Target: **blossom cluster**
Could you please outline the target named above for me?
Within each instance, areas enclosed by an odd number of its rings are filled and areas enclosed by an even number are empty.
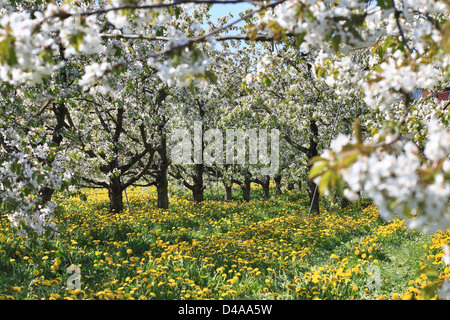
[[[344,195],[351,199],[357,199],[359,193],[374,200],[375,204],[380,208],[380,214],[385,220],[390,220],[396,217],[407,219],[408,226],[432,233],[438,230],[445,230],[450,227],[450,215],[448,201],[450,194],[450,181],[444,177],[450,173],[450,130],[442,127],[437,120],[432,120],[428,126],[429,135],[424,150],[425,162],[416,144],[410,141],[404,141],[398,137],[375,135],[372,142],[374,147],[372,152],[362,153],[351,164],[340,171],[347,187],[344,191]],[[354,140],[340,134],[332,143],[332,151],[328,150],[322,154],[322,158],[339,163],[348,153],[348,145],[356,144]]]
[[[41,236],[48,231],[56,236],[57,232],[53,214],[56,208],[56,202],[52,201],[42,204],[40,192],[43,188],[59,189],[63,183],[71,178],[70,172],[61,166],[61,159],[56,159],[52,166],[46,166],[44,162],[52,152],[51,148],[45,143],[34,148],[29,147],[33,132],[28,133],[25,137],[19,135],[10,127],[0,132],[0,139],[5,146],[12,149],[7,156],[0,158],[0,200],[3,209],[7,215],[12,227],[16,229],[18,235],[28,240]]]

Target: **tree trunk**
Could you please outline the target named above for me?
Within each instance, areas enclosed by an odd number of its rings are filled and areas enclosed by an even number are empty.
[[[274,177],[275,185],[276,194],[280,194],[282,193],[281,186],[281,182],[282,176],[280,175],[278,175]]]
[[[58,103],[57,105],[53,105],[53,110],[56,120],[56,124],[53,130],[52,139],[52,147],[59,147],[63,139],[62,132],[64,125],[64,120],[68,111],[64,103]],[[42,200],[42,205],[46,205],[52,198],[53,193],[54,194],[55,190],[47,187],[43,187],[43,188],[39,190],[39,194]],[[53,160],[46,159],[45,161],[48,166],[52,166]]]
[[[223,200],[227,201],[231,201],[232,199],[232,187],[231,183],[229,186],[226,182],[224,182],[225,190],[225,199]]]
[[[108,190],[108,194],[110,202],[109,209],[110,213],[118,213],[123,211],[123,206],[122,187],[119,176],[114,177],[110,179],[110,184]]]
[[[319,194],[318,189],[316,192],[316,185],[313,181],[309,180],[308,181],[308,193],[310,201],[311,213],[318,214],[320,213],[319,202]]]
[[[316,185],[313,181],[308,179],[307,184],[308,189],[308,193],[310,201],[311,213],[320,214],[319,201],[319,193],[316,189]],[[309,162],[313,157],[318,155],[318,152],[316,138],[318,138],[318,128],[316,124],[315,120],[311,119],[310,122],[310,129],[311,133],[310,140],[310,144],[307,156]],[[307,167],[309,172],[312,166],[311,165]]]
[[[270,196],[270,177],[271,176],[267,175],[264,180],[263,180],[261,184],[263,191],[262,199],[268,199]]]
[[[157,207],[160,208],[164,209],[168,209],[169,205],[168,188],[168,184],[167,175],[163,174],[165,175],[161,175],[161,177],[158,177],[156,184],[157,188]]]
[[[244,201],[249,202],[250,200],[250,191],[251,183],[250,178],[246,175],[244,179],[244,183],[241,186],[242,191],[243,193],[243,197]]]
[[[161,141],[161,145],[159,149],[159,155],[158,172],[156,180],[157,194],[157,208],[168,209],[169,203],[168,190],[167,167],[168,169],[167,148],[167,143],[166,138],[162,135]]]
[[[195,172],[193,178],[193,182],[194,182],[192,190],[193,194],[193,198],[195,202],[202,202],[204,199],[203,190],[204,192],[203,179],[203,173],[204,169],[203,164],[196,164],[196,167]]]
[[[43,187],[40,191],[41,203],[44,205],[48,203],[52,198],[53,193],[54,195],[55,190],[51,188],[45,187]]]
[[[341,208],[345,208],[346,207],[350,204],[350,202],[346,197],[342,197],[340,203]]]
[[[302,189],[302,184],[301,180],[298,180],[297,185],[299,191],[303,190]]]

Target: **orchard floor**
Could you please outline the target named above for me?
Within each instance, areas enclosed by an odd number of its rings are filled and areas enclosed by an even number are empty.
[[[105,191],[86,190],[87,200],[74,197],[58,200],[63,209],[58,219],[59,236],[57,240],[43,239],[38,246],[28,247],[13,233],[5,217],[0,217],[0,299],[165,299],[172,300],[195,299],[324,299],[335,300],[366,299],[409,299],[438,298],[436,289],[441,281],[450,276],[450,269],[444,268],[441,245],[449,242],[450,232],[429,236],[406,229],[400,219],[387,223],[379,218],[376,207],[368,203],[353,203],[344,209],[327,206],[324,200],[321,215],[308,217],[308,202],[305,194],[289,190],[278,196],[271,190],[272,199],[260,200],[261,189],[253,189],[251,202],[246,203],[239,200],[240,195],[236,189],[233,202],[223,202],[207,199],[201,204],[192,203],[189,195],[172,191],[169,210],[157,210],[155,189],[137,188],[127,192],[131,210],[115,215],[107,213],[108,198]],[[69,265],[78,265],[81,276],[79,288],[67,288],[71,284],[77,286],[74,273],[66,273]]]

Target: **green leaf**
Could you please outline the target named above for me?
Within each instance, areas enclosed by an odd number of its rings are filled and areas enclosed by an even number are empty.
[[[434,283],[428,284],[425,288],[424,287],[420,293],[420,297],[425,300],[429,300],[435,297],[438,287],[439,286],[437,282],[432,282]]]
[[[241,89],[246,92],[248,92],[247,86],[245,81],[242,81],[241,84]]]
[[[431,280],[432,281],[436,280],[439,276],[439,272],[431,267],[428,267],[428,266],[420,270],[419,274],[426,274],[427,278]]]
[[[377,0],[377,5],[381,7],[379,8],[386,9],[393,4],[390,3],[392,2],[388,0]]]
[[[332,46],[334,51],[337,52],[338,52],[340,43],[341,43],[341,39],[342,40],[340,35],[334,35],[332,38]]]
[[[389,36],[389,37],[386,38],[384,42],[384,46],[383,44],[384,49],[386,49],[393,45],[395,42],[394,38]]]
[[[325,172],[322,176],[318,186],[319,191],[322,196],[327,188],[328,190],[331,181],[332,175],[332,171],[330,170],[326,171]]]
[[[303,32],[299,34],[295,35],[295,41],[294,45],[296,49],[299,49],[301,45],[304,41],[304,39],[307,33],[306,32],[305,30],[304,32]]]
[[[378,65],[376,65],[371,69],[374,71],[378,73],[383,73],[383,70],[380,65],[376,64]]]
[[[158,28],[156,32],[156,36],[164,36],[165,31],[167,30],[166,28],[161,26],[161,27]]]
[[[308,163],[310,165],[312,165],[317,162],[322,161],[327,161],[329,160],[320,156],[315,156],[311,158]]]
[[[359,157],[360,153],[358,150],[354,149],[354,150],[344,152],[344,155],[339,163],[338,167],[341,168],[346,168],[355,162],[358,157]]]
[[[81,31],[79,31],[75,34],[73,34],[69,36],[69,43],[78,51],[85,35],[85,33]]]
[[[44,61],[48,63],[52,63],[53,62],[53,58],[51,49],[44,49],[39,55],[39,57],[43,59]]]
[[[58,250],[58,251],[55,252],[55,255],[60,258],[64,259],[65,257],[65,256],[62,252]]]
[[[358,118],[353,124],[353,128],[354,134],[356,138],[359,143],[362,143],[362,130],[360,121]]]
[[[322,174],[322,170],[326,167],[328,163],[324,161],[325,162],[318,163],[313,166],[310,171],[309,175],[309,179],[311,180],[317,177]]]
[[[339,195],[343,196],[344,193],[343,193],[345,186],[345,184],[341,177],[336,176],[335,179],[335,183],[336,191],[337,191]]]
[[[218,78],[215,74],[214,72],[210,71],[205,71],[205,75],[207,79],[209,79],[212,83],[216,84],[218,79]]]
[[[7,38],[0,42],[0,62],[3,64],[7,63],[8,65],[12,66],[16,64],[17,64],[17,60],[15,48],[14,43],[14,38],[10,35],[8,33]]]

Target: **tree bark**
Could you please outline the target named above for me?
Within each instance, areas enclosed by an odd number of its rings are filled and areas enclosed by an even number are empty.
[[[161,144],[158,150],[159,155],[158,170],[156,179],[157,195],[157,208],[168,209],[169,204],[168,189],[168,184],[167,171],[169,162],[167,155],[167,138],[163,133],[162,126],[160,129],[161,140]]]
[[[310,123],[309,121],[310,128],[309,149],[297,143],[291,138],[289,134],[284,134],[284,137],[287,142],[294,147],[305,154],[307,156],[308,162],[315,156],[318,155],[317,143],[316,140],[319,136],[318,128],[316,123],[311,114]],[[319,202],[319,194],[314,192],[316,188],[316,184],[312,181],[308,180],[307,185],[308,194],[310,199],[311,212],[318,214],[320,213]],[[290,190],[294,189],[294,182],[290,186],[288,183],[288,189]],[[308,172],[312,166],[308,164]]]
[[[341,208],[345,208],[346,207],[350,204],[350,202],[346,197],[342,197],[340,203]]]
[[[64,103],[59,103],[53,106],[53,112],[55,116],[56,120],[56,124],[53,130],[52,137],[52,145],[58,147],[59,147],[63,139],[62,132],[65,125],[65,118],[68,111]],[[54,189],[47,187],[42,187],[39,192],[39,196],[41,197],[41,201],[42,205],[44,205],[51,201],[53,195],[55,191]],[[44,159],[48,166],[52,166],[53,160]]]
[[[44,205],[51,201],[53,194],[55,190],[51,188],[45,187],[43,187],[40,191],[41,203]]]
[[[157,207],[163,209],[168,209],[169,205],[168,188],[168,181],[166,171],[167,173],[167,169],[165,169],[165,171],[160,174],[156,182],[157,192]]]
[[[271,176],[267,175],[264,180],[263,180],[261,184],[263,191],[262,199],[268,199],[270,196],[270,177]]]
[[[196,164],[196,167],[195,172],[193,178],[193,182],[194,182],[192,190],[193,194],[193,198],[195,202],[201,202],[204,200],[204,196],[203,192],[205,188],[203,185],[203,174],[204,168],[203,164]]]
[[[308,194],[310,201],[310,203],[311,213],[318,214],[320,213],[319,200],[319,194],[317,190],[316,192],[316,185],[313,181],[309,180],[308,181],[307,185],[308,187]]]
[[[122,185],[120,180],[120,176],[115,176],[110,179],[110,183],[108,189],[108,194],[110,202],[109,209],[110,213],[119,213],[123,211],[123,206]]]
[[[274,177],[275,185],[276,194],[280,194],[282,193],[281,186],[281,182],[282,176],[280,175],[278,175]]]
[[[165,137],[162,143],[159,162],[158,165],[158,173],[156,179],[156,192],[158,196],[158,208],[165,209],[169,208],[169,193],[168,191],[169,183],[167,179],[167,170],[168,164],[166,144]]]
[[[307,155],[308,159],[309,160],[318,155],[318,152],[316,138],[318,138],[318,128],[316,123],[314,119],[310,119],[310,127],[311,135],[309,140],[310,144]],[[308,179],[307,183],[308,191],[310,202],[311,213],[318,214],[320,213],[319,200],[319,193],[316,189],[316,185],[313,181]],[[312,166],[308,164],[308,173]]]
[[[241,186],[241,187],[243,194],[243,200],[247,202],[251,201],[250,200],[251,181],[249,176],[248,178],[247,174],[244,179],[244,183]]]
[[[232,199],[232,187],[231,183],[229,186],[226,182],[224,182],[225,190],[225,199],[223,200],[227,201],[231,201]]]

